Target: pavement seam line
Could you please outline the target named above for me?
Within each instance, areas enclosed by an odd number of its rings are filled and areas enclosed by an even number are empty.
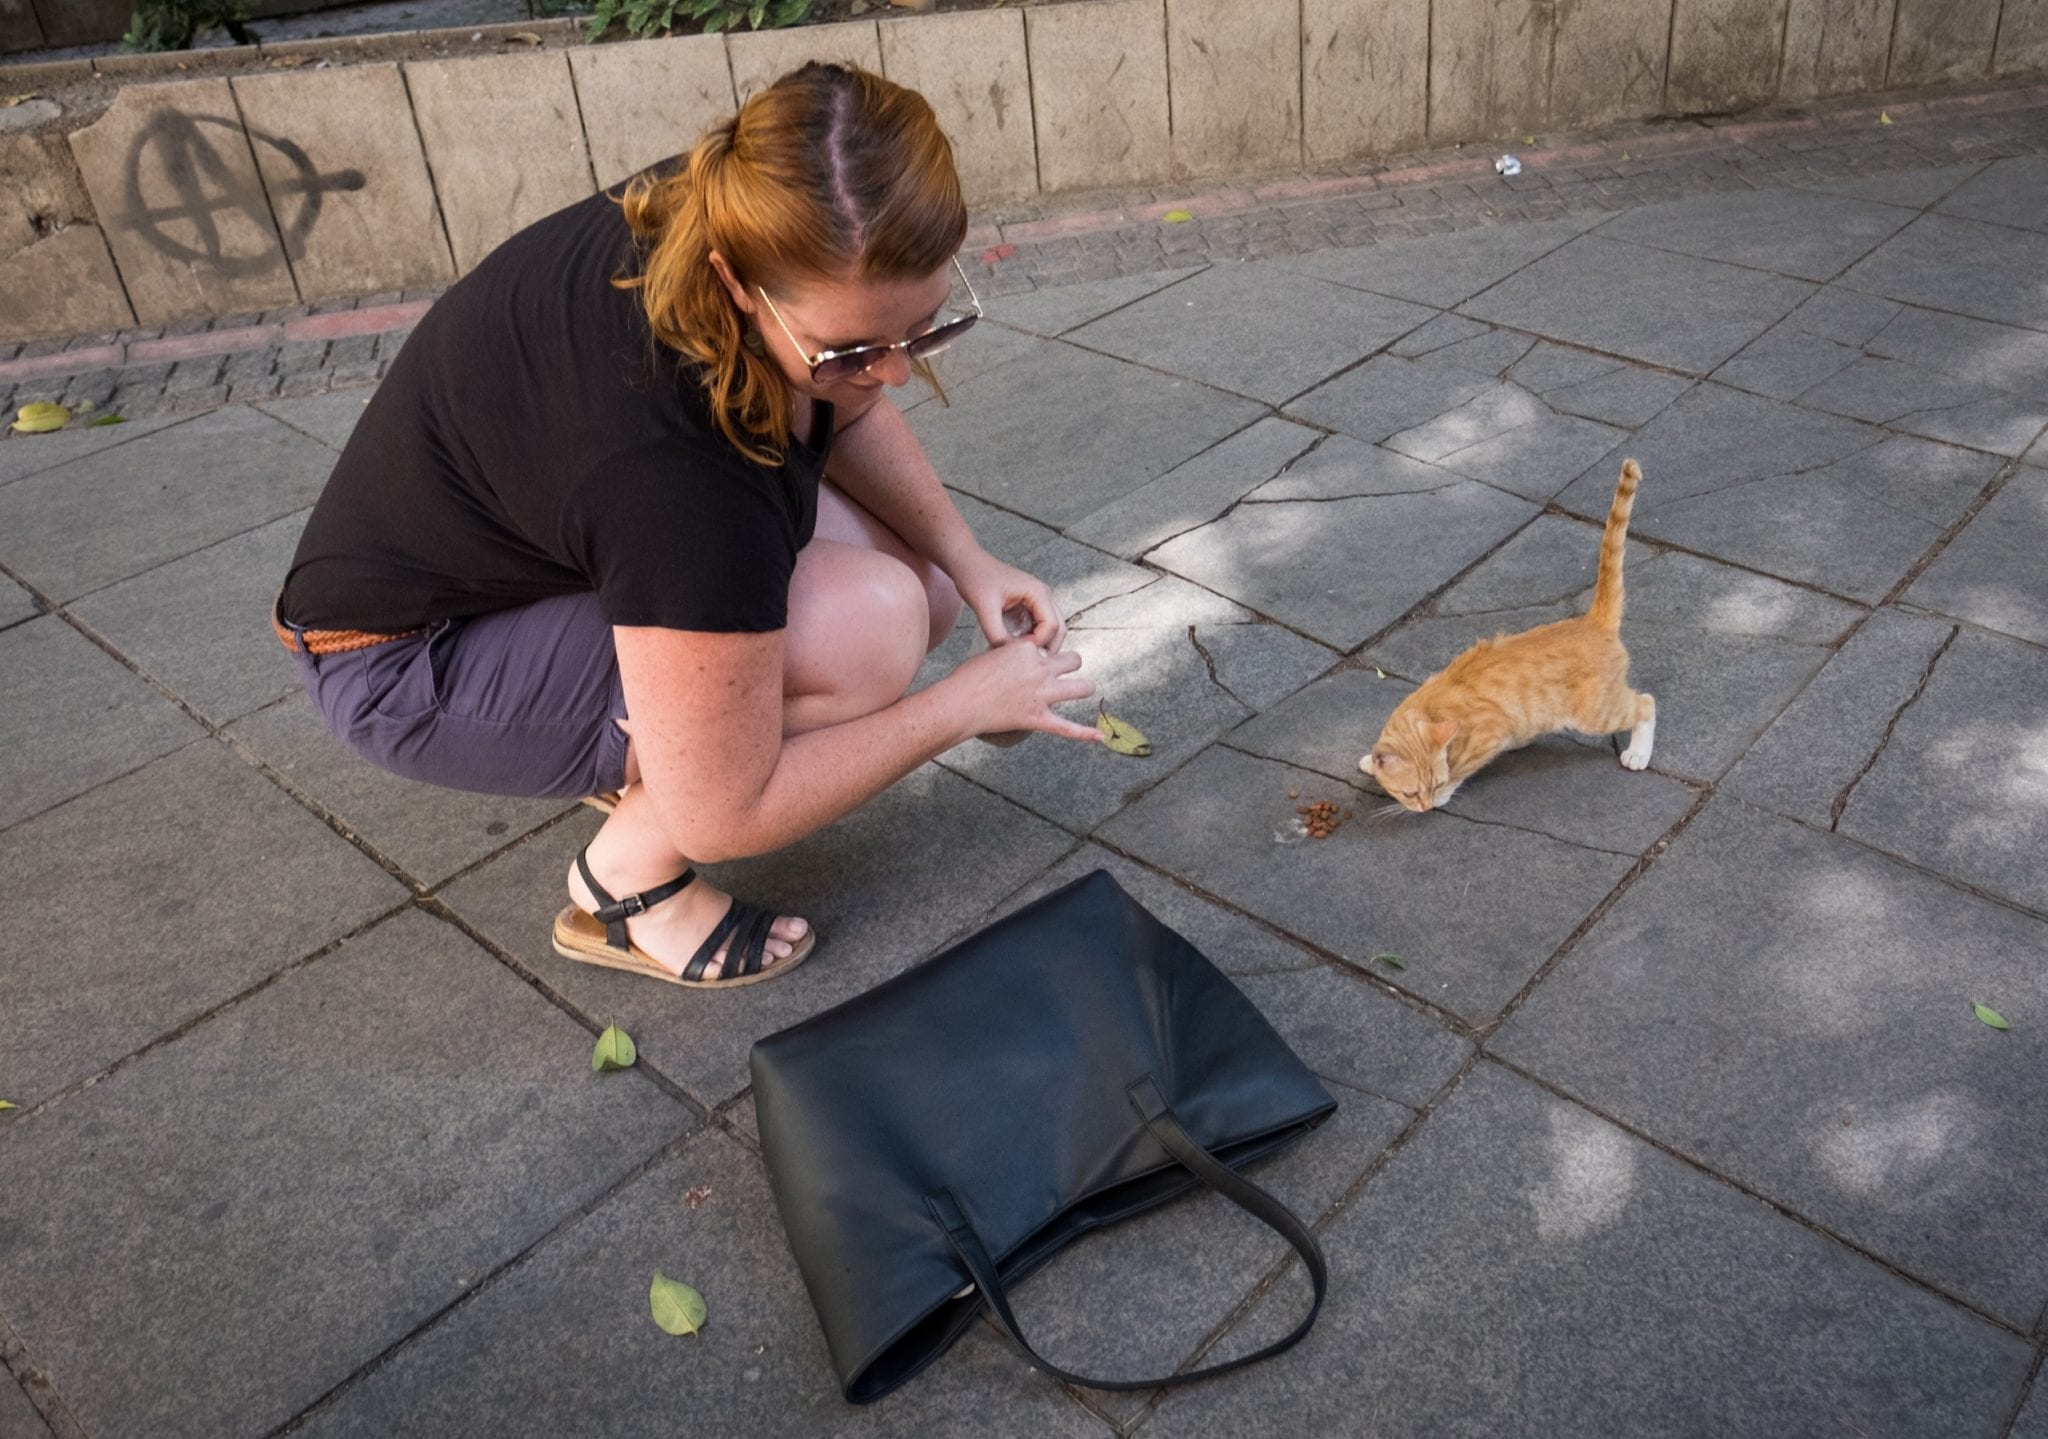
[[[1900,602],[1911,587],[1941,556],[1955,539],[1992,502],[2011,480],[2021,473],[2022,461],[2018,458],[2006,458],[1980,492],[1880,600],[1880,606]]]
[[[1897,726],[1906,713],[1924,694],[1942,657],[1947,653],[1960,633],[1957,627],[1951,626],[1947,635],[1927,662],[1913,691],[1893,712],[1875,748],[1861,767],[1836,796],[1831,805],[1829,831],[1838,833],[1840,823],[1853,792],[1874,767],[1889,745]]]
[[[75,1416],[45,1368],[34,1360],[33,1354],[5,1318],[0,1316],[0,1376],[11,1376],[31,1407],[51,1430],[53,1439],[89,1439],[88,1432]]]
[[[265,1439],[278,1439],[296,1432],[362,1382],[375,1374],[457,1311],[473,1303],[563,1235],[570,1232],[625,1189],[683,1153],[712,1126],[700,1119],[696,1126],[659,1144],[651,1153],[586,1202],[571,1209],[524,1248],[481,1274],[460,1294],[421,1319],[418,1324],[327,1389],[290,1418],[266,1432]]]
[[[1485,1059],[1674,1159],[1695,1172],[1773,1210],[1799,1226],[1850,1251],[1898,1279],[1965,1312],[2008,1335],[2021,1339],[2030,1349],[2037,1348],[2031,1334],[1969,1300],[1911,1272],[1895,1262],[1745,1182],[1715,1169],[1627,1120],[1615,1115],[1514,1061],[1489,1051]]]

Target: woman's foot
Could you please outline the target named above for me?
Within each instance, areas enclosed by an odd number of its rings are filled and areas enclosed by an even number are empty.
[[[681,974],[734,902],[730,896],[700,876],[672,897],[625,921],[632,944],[672,973]],[[796,916],[777,916],[770,930],[763,954],[762,973],[774,973],[776,964],[788,960],[809,931],[808,921]],[[661,881],[635,883],[609,872],[595,857],[591,862],[601,884],[615,896],[639,892]],[[572,862],[566,879],[572,903],[586,914],[593,914],[600,906]],[[728,938],[699,978],[711,982],[724,976],[732,940]]]

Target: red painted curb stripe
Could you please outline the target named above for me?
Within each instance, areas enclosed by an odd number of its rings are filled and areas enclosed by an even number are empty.
[[[29,378],[47,374],[74,374],[101,368],[113,368],[123,363],[121,345],[107,345],[0,362],[0,381]]]
[[[413,327],[426,312],[432,302],[423,300],[312,316],[285,322],[282,336],[287,343],[338,339]]]
[[[277,342],[282,333],[281,325],[239,327],[234,330],[202,332],[190,335],[137,341],[129,344],[125,364],[133,365],[227,354],[268,347]]]

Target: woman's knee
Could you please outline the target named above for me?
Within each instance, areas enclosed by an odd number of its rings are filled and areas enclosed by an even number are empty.
[[[910,567],[886,554],[853,546],[835,545],[807,549],[792,590],[786,685],[792,695],[839,695],[863,712],[891,703],[908,688],[929,648],[934,602],[926,585]]]

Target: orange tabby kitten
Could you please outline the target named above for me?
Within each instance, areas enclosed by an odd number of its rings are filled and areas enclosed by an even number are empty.
[[[1627,526],[1641,475],[1636,461],[1626,460],[1605,525],[1593,598],[1587,614],[1518,633],[1480,640],[1404,699],[1359,767],[1408,810],[1424,812],[1446,803],[1462,782],[1501,753],[1563,728],[1596,735],[1632,731],[1620,763],[1636,771],[1648,765],[1654,738],[1656,707],[1653,696],[1631,690],[1627,682],[1629,658],[1619,636],[1623,602],[1623,563]]]

